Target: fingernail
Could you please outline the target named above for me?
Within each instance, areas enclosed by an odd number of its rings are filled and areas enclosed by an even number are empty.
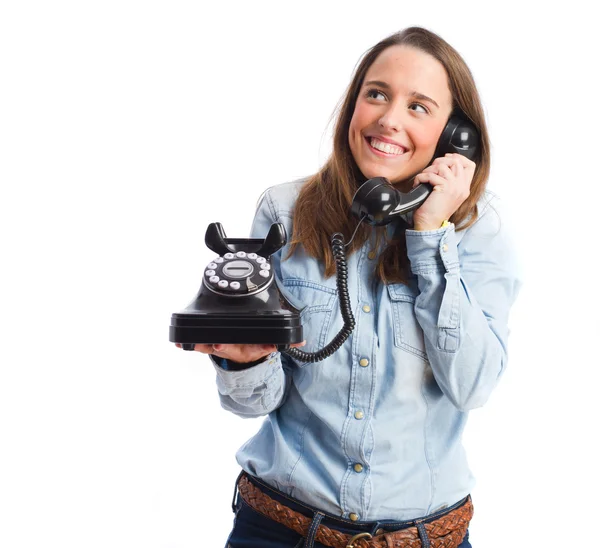
[[[218,344],[213,344],[213,349],[217,351],[218,351],[222,350],[223,346],[224,345]]]

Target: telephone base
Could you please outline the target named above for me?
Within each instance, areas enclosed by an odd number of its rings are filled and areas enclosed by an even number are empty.
[[[263,315],[254,313],[250,315],[190,313],[186,311],[172,314],[169,336],[170,342],[181,343],[184,350],[193,350],[195,344],[272,344],[282,349],[303,341],[303,332],[299,313],[282,310],[281,313],[271,313]]]
[[[209,248],[219,254],[208,265],[203,273],[201,286],[194,300],[182,311],[172,314],[169,335],[170,342],[181,344],[183,350],[194,350],[195,344],[259,344],[276,345],[279,350],[288,350],[292,344],[304,341],[301,320],[301,310],[295,307],[285,296],[276,279],[271,265],[270,256],[281,248],[286,242],[285,227],[278,223],[272,225],[265,239],[227,239],[220,223],[210,223],[204,240]]]
[[[182,349],[186,351],[194,351],[195,349],[195,345],[199,343],[182,343]],[[277,346],[277,350],[281,352],[284,351],[288,350],[291,346],[288,344],[279,344],[275,346]]]

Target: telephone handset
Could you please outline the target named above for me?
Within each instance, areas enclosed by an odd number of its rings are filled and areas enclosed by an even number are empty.
[[[379,226],[388,224],[398,216],[417,209],[426,199],[432,191],[432,186],[426,183],[421,184],[408,192],[404,193],[393,187],[387,179],[382,177],[376,177],[363,183],[355,194],[351,208],[353,214],[373,226]],[[480,141],[479,133],[475,127],[462,112],[455,110],[449,119],[438,141],[432,161],[448,153],[458,153],[474,161]]]
[[[266,239],[228,239],[220,223],[210,223],[204,239],[207,247],[218,254],[205,269],[201,286],[194,300],[183,311],[172,314],[169,338],[170,342],[181,343],[183,350],[193,350],[196,344],[275,344],[280,350],[301,361],[317,362],[334,353],[346,340],[354,328],[354,320],[347,288],[347,273],[344,237],[338,233],[332,235],[331,244],[336,266],[336,277],[340,308],[344,323],[343,327],[326,347],[316,352],[307,353],[289,345],[303,341],[301,311],[288,301],[278,284],[271,268],[270,256],[286,244],[285,227],[280,223],[272,224]],[[400,215],[418,208],[432,191],[431,185],[422,183],[407,193],[400,192],[384,177],[377,177],[364,182],[355,194],[351,208],[352,213],[369,224],[379,226],[390,223]],[[449,152],[462,154],[471,160],[475,158],[480,140],[477,130],[464,114],[454,111],[441,135],[434,154],[434,159]]]

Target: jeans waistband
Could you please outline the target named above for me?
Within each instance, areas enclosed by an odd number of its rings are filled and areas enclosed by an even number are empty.
[[[236,488],[234,496],[234,508],[239,497],[237,490],[237,484],[243,475],[255,486],[270,497],[285,506],[310,518],[317,512],[324,515],[322,524],[349,534],[354,534],[362,532],[367,532],[373,535],[380,529],[386,532],[395,531],[414,526],[419,522],[428,523],[435,520],[461,506],[468,500],[468,496],[453,505],[431,515],[404,521],[391,520],[363,521],[351,521],[324,511],[293,498],[272,487],[259,478],[242,471],[236,480]]]

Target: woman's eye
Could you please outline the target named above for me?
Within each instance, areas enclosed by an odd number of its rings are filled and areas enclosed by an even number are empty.
[[[385,99],[385,95],[379,91],[375,89],[372,89],[367,91],[367,96],[368,98],[379,99]]]
[[[428,112],[427,108],[422,105],[418,103],[414,103],[410,105],[410,108],[416,111],[417,112],[428,113]]]

